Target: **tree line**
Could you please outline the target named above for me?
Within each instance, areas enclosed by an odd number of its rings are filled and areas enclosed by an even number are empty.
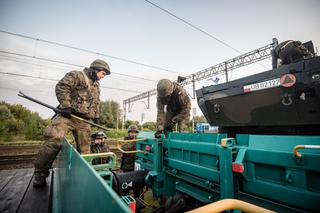
[[[43,132],[50,122],[50,120],[41,118],[38,113],[32,112],[25,107],[19,104],[9,104],[5,102],[0,102],[0,139],[2,140],[11,141],[14,137],[18,137],[22,138],[26,140],[43,140]]]
[[[50,119],[44,119],[40,117],[38,113],[31,111],[25,107],[19,104],[10,104],[3,101],[0,104],[0,140],[5,141],[11,141],[15,138],[19,137],[18,138],[26,140],[43,140],[43,133],[46,128],[50,123]],[[100,107],[100,124],[109,128],[116,129],[106,133],[108,137],[114,138],[119,137],[123,137],[127,133],[126,130],[130,125],[136,125],[140,130],[147,131],[156,131],[156,122],[146,122],[141,125],[138,121],[127,120],[123,125],[122,118],[122,114],[119,103],[113,100],[109,100],[101,102]],[[194,119],[195,123],[200,122],[207,122],[203,116],[196,116]],[[192,121],[190,121],[189,126],[189,130],[192,131]],[[94,131],[98,129],[93,129]]]

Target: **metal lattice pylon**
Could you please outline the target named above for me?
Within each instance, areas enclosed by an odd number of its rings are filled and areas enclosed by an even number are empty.
[[[237,68],[241,67],[263,60],[271,57],[272,56],[271,52],[277,43],[277,39],[273,39],[273,43],[267,45],[236,57],[223,62],[195,73],[190,75],[186,76],[186,80],[180,83],[184,86],[190,84],[194,84],[195,82],[203,80],[219,74],[225,73],[227,79],[228,72]],[[123,101],[124,105],[146,98],[150,98],[150,96],[156,95],[156,88],[151,90],[147,91],[138,95],[134,96]]]

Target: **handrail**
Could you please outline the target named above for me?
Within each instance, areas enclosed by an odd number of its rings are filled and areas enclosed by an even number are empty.
[[[251,213],[257,213],[255,212],[264,213],[273,213],[273,211],[254,205],[240,200],[234,199],[224,199],[201,207],[187,212],[188,213],[213,213],[222,212],[227,210],[231,210],[235,209],[240,210],[244,212]]]
[[[82,157],[104,157],[115,156],[115,153],[111,152],[105,152],[103,153],[97,153],[85,154],[81,154]]]
[[[100,170],[113,169],[116,165],[116,157],[115,153],[111,152],[105,152],[103,153],[98,153],[86,154],[82,154],[81,157],[90,164],[96,170]],[[99,160],[93,164],[92,164],[94,159]],[[105,163],[102,159],[105,159],[106,161]]]
[[[145,151],[140,150],[132,151],[125,151],[121,148],[120,144],[117,144],[117,148],[121,153],[128,154],[133,154],[140,153],[147,154],[147,152]]]
[[[298,145],[296,146],[295,146],[293,150],[295,157],[302,157],[302,154],[299,152],[297,151],[300,149],[320,149],[320,145]]]
[[[145,141],[148,139],[146,138],[138,138],[138,139],[124,140],[118,140],[118,142],[123,143],[129,143],[141,141]]]
[[[123,140],[118,140],[117,143],[118,141],[117,145],[117,149],[122,153],[127,154],[133,154],[140,153],[147,154],[147,152],[145,151],[140,150],[132,151],[126,151],[121,148],[120,143],[126,143],[124,144],[130,143],[134,143],[140,141],[145,141],[148,139],[146,138],[137,138],[139,139]]]

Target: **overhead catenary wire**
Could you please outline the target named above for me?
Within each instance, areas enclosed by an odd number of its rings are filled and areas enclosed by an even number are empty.
[[[11,52],[2,50],[0,50],[0,53],[4,53],[6,54],[20,56],[24,57],[31,58],[39,60],[46,61],[54,63],[62,64],[71,66],[75,67],[79,67],[83,68],[86,66],[71,63],[55,60],[50,59],[46,58],[38,57],[24,54],[20,53]],[[119,75],[127,77],[134,78],[141,80],[151,81],[154,82],[158,82],[155,80],[149,79],[141,77],[134,76],[120,73],[114,72],[111,73],[114,74]]]
[[[238,53],[243,54],[243,53],[232,46],[224,41],[221,40],[204,30],[199,27],[198,27],[182,18],[169,11],[168,10],[163,8],[156,4],[148,0],[143,0],[146,2],[163,11],[173,17],[179,20],[196,30],[219,42],[220,43],[237,52]],[[260,65],[266,68],[268,68],[265,65],[258,63]],[[232,71],[231,72],[232,74]]]
[[[49,91],[33,90],[27,89],[23,89],[23,91],[31,92],[42,93],[48,95],[52,95]],[[19,91],[22,89],[20,88],[14,88],[4,87],[0,86],[0,91],[1,89],[6,90]]]
[[[61,70],[66,71],[70,71],[70,67],[52,66],[48,64],[33,63],[29,61],[23,61],[25,60],[24,58],[20,58],[9,55],[6,55],[0,54],[0,58],[3,58],[1,59],[6,60],[21,63],[35,66],[44,67],[52,68]],[[117,78],[112,75],[109,77],[108,78],[117,80],[122,81],[127,81],[136,83],[138,82],[130,79],[124,78]],[[157,81],[151,81],[153,82],[146,81],[146,83],[148,83],[152,84]]]
[[[171,70],[157,66],[150,65],[143,63],[120,57],[114,56],[107,54],[98,52],[91,50],[86,49],[69,45],[56,42],[42,39],[29,36],[21,34],[10,32],[4,30],[0,30],[1,33],[3,33],[16,36],[19,37],[21,37],[33,40],[38,41],[55,45],[67,48],[78,50],[80,51],[103,56],[118,60],[125,62],[143,66],[163,71],[178,74],[182,72],[180,72]]]
[[[44,78],[45,77],[34,76],[22,74],[13,73],[5,72],[0,71],[0,74],[13,75],[11,76],[25,77],[30,78],[43,80],[52,81],[58,82],[59,80],[60,79]],[[128,92],[136,93],[140,93],[143,91],[132,90],[117,88],[104,86],[100,86],[101,88],[110,89],[118,90]]]
[[[222,44],[230,48],[238,53],[242,54],[242,52],[233,47],[229,44],[216,37],[204,30],[199,27],[198,27],[182,18],[181,18],[178,16],[158,5],[148,0],[143,0],[146,2],[163,11],[173,17],[179,20],[196,30],[206,35]]]

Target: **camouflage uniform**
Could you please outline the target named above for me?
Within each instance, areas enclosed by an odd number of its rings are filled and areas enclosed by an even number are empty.
[[[287,40],[287,41],[282,42],[276,46],[276,47],[273,52],[273,64],[275,64],[275,59],[276,61],[279,57],[281,60],[282,64],[289,64],[296,61],[300,60],[304,58],[312,57],[312,53],[305,47],[304,47],[300,41]]]
[[[134,154],[125,154],[125,152],[122,156],[121,160],[121,164],[120,169],[125,172],[132,171],[134,171],[134,164],[136,155]],[[132,151],[136,150],[136,143],[134,142],[129,142],[131,143],[123,144],[121,148],[125,151]],[[131,140],[135,138],[133,138],[125,137],[124,140]]]
[[[101,153],[110,152],[109,146],[104,142],[98,143],[99,144],[95,143],[96,138],[97,139],[105,139],[107,138],[103,132],[97,132],[91,135],[91,140],[90,149],[91,153]],[[104,164],[109,162],[109,158],[107,157],[97,157],[92,160],[92,164],[95,165],[100,164]],[[96,135],[99,134],[101,135]]]
[[[106,144],[103,144],[99,145],[90,145],[91,154],[92,153],[100,153],[109,152],[110,150],[109,146],[106,145]]]
[[[101,153],[110,152],[110,150],[108,146],[104,145],[99,145],[97,146],[91,146],[91,152],[94,153]],[[108,158],[110,157],[97,157],[92,160],[92,165],[103,164],[108,163],[110,159]]]
[[[187,93],[185,89],[181,86],[176,83],[173,83],[173,91],[171,95],[166,97],[157,97],[157,131],[164,131],[165,133],[170,132],[173,130],[175,124],[178,123],[178,127],[179,131],[186,131],[190,117],[191,103]],[[166,107],[166,113],[165,110],[165,105]]]
[[[134,154],[128,154],[124,153],[122,156],[121,160],[121,164],[120,169],[125,172],[132,171],[134,171],[134,164],[136,157],[136,155]],[[124,138],[124,140],[131,140],[135,139],[139,132],[138,127],[135,125],[130,125],[128,128],[128,133],[127,137]],[[134,142],[130,142],[125,144],[120,147],[125,151],[135,151],[136,149],[136,143]]]
[[[99,83],[96,79],[92,80],[92,75],[93,69],[89,68],[85,68],[84,71],[72,71],[68,73],[57,83],[55,93],[60,104],[59,109],[71,108],[72,113],[86,119],[94,119],[99,118],[99,110],[100,98],[99,100],[100,92]],[[45,138],[45,143],[39,151],[36,159],[34,163],[35,167],[35,175],[48,175],[53,162],[60,150],[63,139],[67,132],[72,131],[77,145],[77,150],[81,153],[90,153],[89,143],[90,145],[90,125],[73,118],[66,118],[60,115],[56,115],[51,124],[46,130],[44,134]]]

